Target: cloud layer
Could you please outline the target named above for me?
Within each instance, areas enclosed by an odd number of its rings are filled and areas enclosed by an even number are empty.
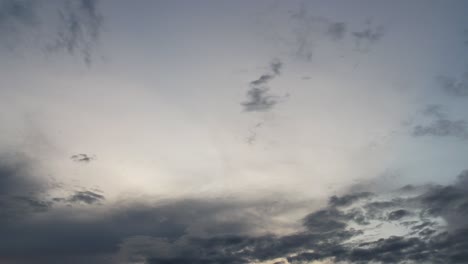
[[[15,158],[9,160],[4,158],[0,171],[0,201],[3,207],[0,230],[4,237],[0,245],[0,258],[8,263],[28,263],[34,259],[35,263],[78,263],[82,261],[90,263],[247,263],[279,259],[286,263],[320,260],[343,261],[351,263],[375,262],[384,263],[438,263],[448,260],[452,263],[463,263],[467,261],[468,227],[465,220],[468,215],[468,171],[463,171],[452,185],[437,185],[407,186],[387,193],[357,192],[331,197],[327,205],[304,216],[298,229],[291,233],[283,235],[262,227],[272,224],[271,220],[301,205],[278,200],[204,199],[149,201],[127,200],[114,204],[106,203],[104,195],[90,190],[75,190],[62,197],[53,197],[53,190],[61,187],[51,185],[30,174],[32,166],[28,160]],[[386,235],[385,230],[391,226],[396,230]]]

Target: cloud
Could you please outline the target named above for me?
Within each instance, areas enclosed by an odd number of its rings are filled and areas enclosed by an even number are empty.
[[[34,27],[38,23],[37,8],[37,3],[34,1],[26,0],[22,1],[18,0],[2,0],[0,3],[0,34],[2,34],[2,43],[5,47],[13,49],[17,46],[17,44],[20,40],[21,36],[21,32],[25,29]]]
[[[373,26],[371,21],[367,21],[366,23],[366,27],[360,31],[356,31],[352,32],[352,36],[353,36],[356,42],[356,50],[363,52],[365,52],[369,50],[371,46],[380,40],[381,40],[384,35],[384,27],[382,26]]]
[[[74,203],[79,203],[92,204],[97,203],[104,200],[106,198],[102,195],[88,190],[86,191],[79,191],[75,192],[72,196],[67,199],[67,201]]]
[[[253,87],[247,91],[247,101],[242,102],[241,104],[244,108],[244,111],[251,112],[255,112],[268,111],[272,109],[279,101],[280,97],[275,95],[271,95],[269,92],[270,89],[266,87]]]
[[[36,20],[36,13],[34,1],[24,0],[25,1],[13,0],[2,0],[0,3],[0,25],[3,29],[3,27],[12,26],[16,26],[19,24],[30,26],[32,26]]]
[[[0,202],[2,206],[0,222],[0,232],[4,239],[0,240],[0,259],[7,263],[100,263],[245,263],[286,259],[290,262],[299,261],[330,261],[352,263],[374,262],[387,263],[425,262],[436,263],[447,261],[451,263],[466,263],[468,256],[466,250],[468,243],[468,171],[462,171],[453,184],[441,185],[406,186],[397,190],[383,193],[353,192],[331,197],[326,205],[305,215],[299,222],[300,228],[286,234],[276,232],[280,226],[276,219],[285,219],[294,209],[304,205],[273,197],[258,200],[238,199],[196,199],[150,200],[127,199],[101,204],[105,199],[104,195],[87,189],[76,191],[57,199],[52,199],[51,187],[44,178],[36,178],[30,173],[35,170],[34,161],[17,156],[1,159],[0,174]]]
[[[343,22],[333,22],[328,25],[328,26],[325,34],[331,38],[332,40],[337,41],[341,40],[344,38],[347,31],[346,24]]]
[[[73,161],[77,162],[81,162],[88,163],[93,160],[94,160],[94,157],[92,157],[86,154],[84,154],[80,153],[82,154],[77,154],[73,155],[70,157]]]
[[[103,19],[98,8],[98,1],[94,0],[80,0],[78,1],[67,1],[65,7],[59,10],[59,14],[60,22],[58,30],[57,38],[54,43],[48,46],[48,51],[58,51],[63,50],[73,55],[80,51],[86,64],[90,65],[92,61],[92,51],[98,41],[100,34]]]
[[[36,170],[32,160],[20,154],[16,154],[6,155],[0,155],[0,204],[2,208],[0,215],[0,222],[20,218],[32,213],[45,211],[50,207],[51,203],[42,195],[52,187],[49,184],[41,181],[39,177],[34,177],[32,171]],[[39,174],[37,170],[35,174]]]
[[[468,46],[468,29],[465,29],[463,32],[463,39],[464,39],[463,43]]]
[[[431,119],[429,123],[425,124],[421,124],[413,126],[411,132],[414,137],[432,136],[437,137],[452,137],[464,140],[468,139],[468,123],[464,120],[452,120],[448,118],[446,113],[443,111],[443,107],[439,105],[429,105],[422,111],[423,115]]]
[[[309,13],[309,9],[305,1],[299,7],[299,9],[290,16],[296,24],[293,30],[294,42],[294,53],[297,58],[307,61],[311,61],[312,59],[314,47],[318,39],[325,37],[333,41],[340,41],[344,39],[347,33],[347,26],[345,22],[335,21],[331,19],[313,15]]]
[[[268,111],[272,109],[277,103],[279,103],[282,97],[275,95],[270,93],[270,88],[267,86],[269,82],[281,74],[283,64],[281,61],[276,59],[270,63],[270,67],[271,73],[261,75],[259,78],[251,82],[250,83],[250,88],[247,92],[247,100],[241,103],[241,104],[246,112],[257,112]]]
[[[49,37],[35,44],[49,53],[55,53],[64,51],[71,55],[80,54],[87,65],[92,64],[92,54],[99,41],[103,18],[99,9],[97,0],[72,0],[55,2],[55,1],[40,2],[28,0],[2,0],[0,3],[0,31],[3,37],[0,43],[10,48],[15,48],[21,43],[23,38],[27,37],[31,37],[39,31],[45,24],[47,34],[41,34]],[[53,10],[57,10],[57,18],[46,11],[49,7]],[[38,41],[40,37],[35,37],[34,41]],[[45,6],[48,8],[38,8]]]
[[[416,137],[426,136],[445,137],[453,137],[465,140],[468,139],[468,131],[467,122],[463,120],[454,120],[442,119],[438,119],[427,125],[416,125],[413,129],[412,135]]]
[[[398,209],[400,210],[397,210],[390,212],[388,216],[388,220],[392,221],[395,220],[399,220],[404,217],[410,215],[410,212],[406,210],[402,209]]]
[[[329,200],[329,204],[334,207],[339,206],[347,206],[361,199],[367,198],[373,195],[373,193],[369,192],[358,192],[360,193],[356,193],[345,195],[340,197],[336,196],[332,196]]]
[[[468,96],[468,72],[465,72],[462,77],[457,80],[457,79],[452,77],[446,76],[439,76],[437,79],[438,83],[440,84],[441,88],[447,95],[459,97],[464,97]]]

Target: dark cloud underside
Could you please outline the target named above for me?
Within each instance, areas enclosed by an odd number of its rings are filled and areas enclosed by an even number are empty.
[[[468,215],[468,173],[463,171],[453,185],[430,185],[418,187],[409,186],[383,195],[369,192],[351,193],[341,196],[332,196],[326,206],[305,216],[302,221],[303,230],[287,235],[264,234],[255,236],[255,229],[269,222],[268,218],[287,211],[291,205],[271,201],[243,202],[231,200],[176,200],[155,203],[128,201],[113,205],[100,213],[94,213],[86,217],[76,217],[81,211],[98,209],[105,200],[104,195],[88,190],[76,191],[62,198],[49,199],[43,193],[49,189],[28,173],[28,160],[21,162],[4,162],[0,169],[0,202],[3,209],[0,228],[3,238],[0,242],[0,259],[13,263],[71,263],[84,260],[88,263],[128,263],[142,261],[149,263],[244,263],[282,258],[292,261],[333,260],[354,263],[372,262],[389,263],[403,263],[407,261],[437,263],[466,263],[468,256],[466,250],[468,243],[468,226],[465,220]],[[388,223],[408,230],[407,236],[390,236],[377,239],[367,236],[368,230],[375,230]],[[437,219],[444,219],[446,226]]]

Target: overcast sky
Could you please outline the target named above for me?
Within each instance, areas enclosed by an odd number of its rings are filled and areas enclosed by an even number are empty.
[[[0,0],[0,203],[1,263],[287,263],[468,263],[468,166],[468,2],[462,0],[434,1],[361,1],[186,1]]]

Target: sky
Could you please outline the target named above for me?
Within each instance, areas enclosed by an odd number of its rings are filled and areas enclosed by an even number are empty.
[[[0,0],[0,235],[0,263],[98,263],[121,264],[190,263],[322,264],[345,263],[468,263],[468,255],[468,89],[468,2],[461,0],[435,1],[332,0],[288,1],[267,0],[243,1],[176,0],[172,1],[50,0]]]

